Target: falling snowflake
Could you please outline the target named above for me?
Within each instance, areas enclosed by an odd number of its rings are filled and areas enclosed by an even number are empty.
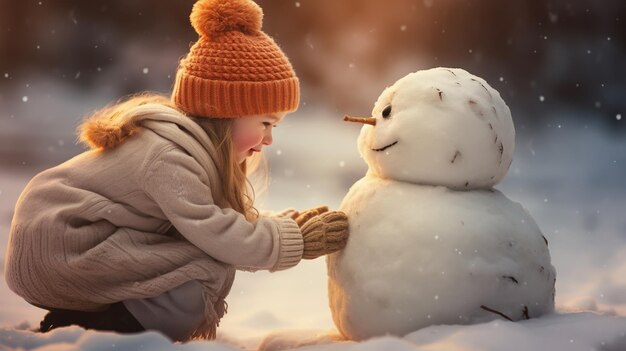
[[[143,74],[148,74],[149,73],[149,69],[146,67],[144,67],[143,70]]]
[[[22,99],[23,102],[28,102],[28,96],[23,96]]]
[[[621,114],[617,114],[616,116],[616,120],[621,120],[621,116],[622,118]]]
[[[540,102],[544,102],[545,100],[545,98],[542,94],[540,97],[539,95],[539,100]]]

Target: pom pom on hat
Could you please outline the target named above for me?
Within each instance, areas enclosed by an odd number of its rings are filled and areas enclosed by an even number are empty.
[[[232,31],[239,31],[249,35],[257,33],[261,30],[263,14],[262,9],[254,2],[250,0],[199,0],[194,5],[190,17],[192,25],[198,34],[211,37],[217,36],[224,33]]]

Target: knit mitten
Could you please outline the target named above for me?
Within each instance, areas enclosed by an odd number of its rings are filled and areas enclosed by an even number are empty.
[[[349,235],[348,226],[348,219],[345,213],[338,211],[332,211],[319,214],[312,217],[302,225],[301,230],[303,237],[304,244],[303,259],[313,259],[339,250],[345,247]]]
[[[327,206],[321,206],[314,208],[310,209],[303,212],[296,212],[292,214],[291,218],[294,219],[300,228],[310,219],[315,216],[326,212],[329,210]]]

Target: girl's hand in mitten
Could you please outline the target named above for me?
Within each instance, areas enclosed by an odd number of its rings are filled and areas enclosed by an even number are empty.
[[[312,217],[302,225],[301,230],[303,237],[304,244],[303,259],[312,259],[343,249],[347,242],[349,234],[348,225],[348,219],[345,213],[340,211],[332,211],[319,214]]]
[[[327,206],[322,206],[310,209],[309,209],[302,212],[301,213],[296,211],[294,214],[292,214],[291,218],[294,219],[300,228],[310,219],[315,216],[319,215],[328,211],[329,210]]]

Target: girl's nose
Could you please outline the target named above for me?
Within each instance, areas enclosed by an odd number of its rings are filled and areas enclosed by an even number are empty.
[[[264,145],[268,145],[268,146],[272,144],[273,140],[272,132],[271,131],[271,127],[268,132],[265,135],[262,142]]]

